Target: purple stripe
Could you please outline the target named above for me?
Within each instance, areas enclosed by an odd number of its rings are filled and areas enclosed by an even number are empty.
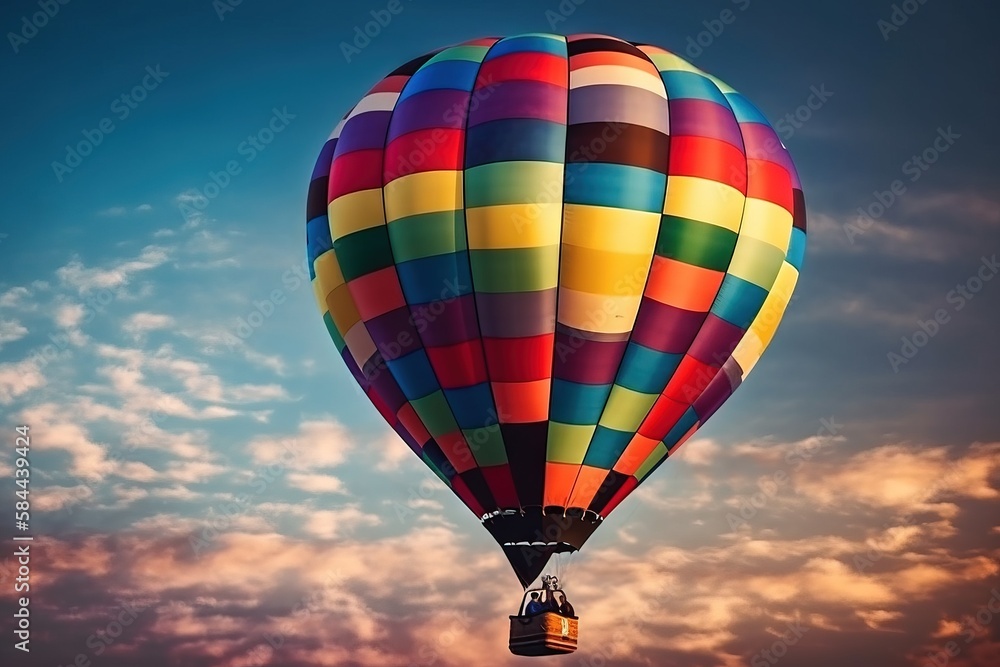
[[[570,90],[570,101],[569,124],[615,122],[643,126],[667,134],[669,127],[667,102],[661,97],[647,90],[630,86],[616,85],[594,85]]]
[[[696,339],[687,352],[690,356],[705,364],[718,368],[724,364],[745,334],[745,330],[720,318],[715,313],[710,313]]]
[[[777,163],[786,169],[792,177],[794,187],[800,187],[797,183],[797,177],[794,166],[788,153],[782,146],[779,139],[774,130],[770,126],[757,123],[744,123],[740,125],[746,147],[746,152],[748,159],[765,160]]]
[[[476,296],[481,335],[485,337],[498,338],[518,338],[549,334],[555,331],[556,313],[556,287],[548,290],[510,293],[481,293]]]
[[[311,180],[329,176],[333,158],[338,141],[337,139],[329,139],[324,145],[316,162],[312,175]]]
[[[675,354],[685,354],[706,319],[706,313],[690,311],[664,304],[649,298],[643,297],[633,330],[632,338],[635,342],[659,351]]]
[[[448,89],[423,91],[398,103],[393,113],[393,118],[387,140],[391,141],[403,135],[417,130],[433,128],[463,129],[466,110],[469,104],[470,92]]]
[[[671,135],[684,135],[714,138],[725,141],[743,150],[743,140],[739,126],[731,110],[711,101],[696,99],[677,99],[670,102]]]
[[[362,390],[367,390],[369,386],[369,382],[368,381],[355,361],[353,356],[346,345],[341,352],[342,357],[349,370],[357,383],[361,386]]]
[[[733,390],[728,375],[723,372],[718,372],[698,398],[694,401],[693,406],[700,423],[704,423],[732,394]]]
[[[372,387],[394,414],[407,402],[406,398],[388,367],[383,365],[376,372],[376,374],[372,381]]]
[[[450,300],[438,301],[426,306],[411,307],[415,325],[426,347],[442,347],[479,338],[476,308],[473,293]]]
[[[411,312],[409,308],[404,306],[388,312],[366,322],[365,325],[371,337],[386,360],[395,360],[421,347],[420,338],[411,318]]]
[[[537,119],[566,124],[567,90],[563,87],[543,82],[518,80],[498,83],[488,97],[482,98],[479,106],[470,108],[469,127],[495,120],[519,118]]]
[[[372,111],[360,114],[351,119],[345,124],[340,138],[336,146],[335,157],[359,150],[384,148],[385,137],[391,114],[391,111]]]
[[[555,338],[553,377],[584,384],[613,384],[628,343],[628,340],[608,341],[587,340],[559,331]]]

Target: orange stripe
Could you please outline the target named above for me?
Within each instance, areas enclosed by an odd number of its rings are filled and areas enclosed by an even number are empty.
[[[359,277],[350,281],[348,285],[362,319],[367,322],[381,315],[406,305],[397,276],[395,266],[391,266]]]
[[[628,475],[633,475],[661,441],[653,439],[636,433],[614,467],[615,471]]]
[[[530,382],[516,382],[512,383],[496,382],[491,383],[500,423],[528,423],[548,420],[548,412],[551,382],[549,378]]]
[[[630,67],[655,74],[659,77],[659,73],[649,61],[626,53],[616,52],[599,51],[579,54],[570,57],[570,67],[571,71],[593,66],[617,65]]]
[[[583,465],[581,469],[567,506],[570,507],[587,508],[594,498],[610,472],[606,469]]]
[[[654,256],[645,295],[661,303],[696,312],[709,312],[726,273],[692,265],[660,256]]]
[[[566,507],[565,503],[571,492],[577,476],[580,466],[573,464],[547,462],[545,470],[545,484],[543,502],[544,506],[551,506]]]
[[[397,414],[399,421],[409,434],[423,447],[431,438],[423,423],[410,403],[406,403],[400,409]]]

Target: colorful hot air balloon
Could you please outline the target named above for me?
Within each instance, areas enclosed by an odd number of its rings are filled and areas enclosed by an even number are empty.
[[[665,49],[601,35],[529,35],[475,40],[415,59],[386,76],[341,120],[319,155],[308,194],[308,254],[319,309],[344,361],[373,404],[406,443],[474,513],[502,546],[523,586],[531,584],[553,553],[578,550],[612,510],[709,418],[743,381],[771,340],[795,287],[805,248],[804,198],[791,159],[766,118],[741,94]]]

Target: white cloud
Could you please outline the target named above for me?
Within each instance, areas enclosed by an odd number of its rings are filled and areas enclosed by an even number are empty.
[[[289,470],[304,471],[335,467],[346,461],[349,454],[355,446],[349,430],[345,426],[335,419],[305,421],[300,424],[298,433],[292,437],[257,437],[247,447],[255,464],[267,465],[279,461],[284,461]]]
[[[107,268],[86,267],[78,258],[57,269],[56,274],[64,287],[75,289],[82,294],[101,289],[113,289],[126,286],[136,274],[156,268],[168,260],[168,253],[166,249],[158,246],[148,246],[134,259],[122,261]]]
[[[30,359],[17,362],[0,364],[0,404],[5,405],[12,403],[14,399],[31,391],[46,385],[46,379],[36,361]]]
[[[50,512],[60,510],[80,503],[91,498],[94,491],[87,485],[77,485],[72,487],[58,486],[43,486],[33,494],[32,508],[44,512]]]
[[[362,526],[375,526],[380,524],[381,520],[378,516],[364,512],[356,506],[345,506],[345,507],[333,510],[321,510],[312,512],[305,523],[304,530],[310,534],[322,539],[336,539],[351,533],[355,529]]]
[[[69,329],[77,328],[84,318],[85,314],[85,309],[83,305],[78,303],[62,303],[56,307],[53,316],[54,321],[60,328]]]
[[[31,291],[22,286],[16,286],[8,290],[0,295],[0,307],[17,307],[22,305],[24,300],[32,295]]]
[[[139,312],[128,317],[122,326],[123,330],[130,335],[136,340],[142,340],[148,332],[156,330],[169,328],[173,326],[175,322],[174,318],[168,315],[148,312]]]
[[[28,329],[21,324],[18,320],[0,320],[0,350],[5,343],[13,342],[19,340],[28,334]]]
[[[342,481],[338,478],[331,475],[302,473],[293,473],[288,474],[287,478],[289,486],[313,493],[327,493],[334,494],[349,495]]]
[[[151,211],[153,207],[149,204],[141,204],[135,208],[135,212],[143,213]]]
[[[105,217],[120,217],[125,215],[129,210],[122,206],[114,206],[102,210],[98,212],[98,215]]]

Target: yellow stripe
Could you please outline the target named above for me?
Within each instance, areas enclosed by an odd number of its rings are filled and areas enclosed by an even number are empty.
[[[580,247],[564,243],[562,247],[560,285],[571,290],[600,295],[629,296],[641,296],[652,261],[652,247],[640,254],[615,253],[602,250]]]
[[[508,204],[466,209],[468,244],[470,249],[526,248],[559,245],[562,208],[562,203],[541,203],[537,204]]]
[[[747,198],[742,225],[739,231],[741,237],[746,236],[760,240],[780,249],[783,253],[787,253],[792,229],[793,217],[786,209],[771,202],[754,198]]]
[[[747,332],[735,349],[732,355],[742,369],[744,379],[759,360],[773,338],[786,310],[798,278],[798,271],[790,264],[784,261],[772,288]]]
[[[461,210],[463,206],[463,172],[450,170],[417,173],[396,179],[384,187],[386,216],[388,222],[415,215],[434,212]]]
[[[316,258],[313,263],[314,272],[319,280],[321,278],[323,283],[326,287],[328,292],[345,282],[335,254],[331,249],[323,253]]]
[[[596,333],[626,333],[632,330],[640,302],[642,296],[610,296],[593,294],[571,290],[560,286],[557,318],[559,323],[584,331]]]
[[[563,218],[563,243],[585,248],[591,248],[624,253],[650,253],[654,250],[661,219],[661,214],[625,209],[566,203]]]
[[[662,72],[671,71],[682,71],[691,72],[704,75],[704,72],[685,60],[671,53],[647,53],[650,59],[656,66],[658,70]]]
[[[668,176],[664,210],[665,214],[696,220],[728,229],[738,233],[743,213],[745,196],[738,190],[728,185],[715,181],[698,177],[680,176]]]
[[[641,69],[619,65],[596,65],[570,71],[570,90],[595,85],[624,85],[647,90],[665,99],[667,96],[663,82],[661,78]]]
[[[659,394],[649,394],[638,392],[616,384],[613,387],[599,423],[606,428],[633,433],[637,430],[657,399]]]
[[[342,337],[344,335],[362,319],[347,285],[342,284],[331,291],[326,297],[327,307],[336,326]]]
[[[380,188],[361,191],[341,196],[329,203],[328,208],[332,239],[335,241],[354,232],[374,227],[386,223],[383,215],[382,192]]]

